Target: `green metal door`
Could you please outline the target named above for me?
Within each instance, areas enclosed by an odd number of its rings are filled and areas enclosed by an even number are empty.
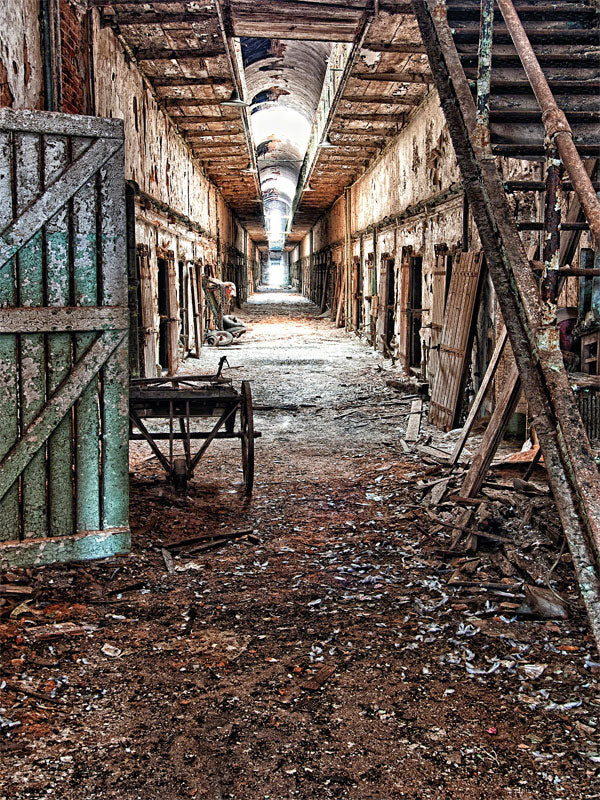
[[[59,561],[105,557],[127,551],[130,544],[128,521],[128,437],[127,278],[122,121],[40,112],[0,109],[0,567],[38,565]]]

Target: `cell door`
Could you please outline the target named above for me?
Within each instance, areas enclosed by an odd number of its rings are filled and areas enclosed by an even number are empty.
[[[41,112],[0,109],[0,567],[40,565],[59,561],[105,557],[128,550],[130,541],[128,522],[128,290],[122,121]]]

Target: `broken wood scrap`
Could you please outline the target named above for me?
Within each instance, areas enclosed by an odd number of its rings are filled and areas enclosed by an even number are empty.
[[[430,445],[419,444],[415,447],[420,453],[446,465],[450,463],[450,454],[444,451]]]
[[[302,688],[307,690],[314,691],[318,690],[331,676],[335,672],[336,668],[334,665],[323,665],[318,671],[318,672],[302,685]]]
[[[174,573],[175,569],[172,556],[169,550],[163,547],[161,550],[162,557],[167,571],[170,574]]]
[[[451,478],[449,477],[437,482],[432,488],[428,495],[425,496],[424,501],[427,505],[436,506],[440,503],[448,487]]]
[[[503,438],[520,396],[521,388],[521,382],[517,367],[514,366],[508,378],[491,417],[478,450],[474,457],[460,490],[460,494],[464,496],[476,496],[480,490],[498,447]]]
[[[32,627],[25,630],[25,635],[29,638],[37,641],[65,636],[82,636],[97,630],[96,626],[90,625],[80,625],[70,622],[61,622],[57,623]]]
[[[0,584],[0,595],[16,595],[21,596],[30,595],[33,593],[33,589],[30,587],[17,584],[11,584],[7,583],[5,584]]]
[[[62,705],[62,701],[46,694],[29,688],[18,682],[4,678],[0,678],[0,690],[9,691],[19,694],[23,694],[27,696],[47,702],[54,705]]]
[[[458,522],[446,522],[438,517],[429,510],[426,512],[430,519],[443,527],[450,529],[459,531],[463,533],[469,533],[493,541],[503,542],[512,544],[512,540],[510,538],[480,530]],[[465,511],[470,511],[470,509],[465,509]]]
[[[539,616],[546,619],[568,619],[568,614],[566,601],[551,589],[547,589],[543,587],[526,584],[524,588],[526,601],[518,608],[516,614],[525,615]]]
[[[498,339],[496,345],[485,374],[483,378],[478,391],[472,403],[468,416],[461,433],[456,443],[452,454],[450,463],[454,465],[457,463],[475,422],[478,416],[495,374],[507,340],[507,332],[504,326]]]
[[[181,540],[166,542],[163,546],[171,552],[176,552],[181,549],[184,549],[199,544],[201,544],[218,539],[227,539],[245,536],[252,533],[252,529],[242,530],[243,531],[231,532],[207,533]]]
[[[408,417],[406,432],[404,438],[406,442],[416,442],[418,438],[420,429],[422,406],[422,399],[418,399],[411,402],[411,410]]]

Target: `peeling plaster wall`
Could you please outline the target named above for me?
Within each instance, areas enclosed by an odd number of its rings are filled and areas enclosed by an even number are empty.
[[[460,245],[462,238],[462,195],[459,171],[436,93],[431,92],[408,124],[350,189],[351,254],[359,258],[361,267],[362,301],[361,333],[372,335],[371,316],[372,297],[379,289],[381,258],[383,254],[394,259],[396,286],[396,310],[392,351],[397,348],[403,316],[400,307],[400,267],[403,248],[411,245],[414,255],[422,257],[422,318],[421,339],[424,354],[429,350],[433,276],[435,264],[435,245],[444,244],[451,248]],[[333,257],[342,260],[344,256],[345,218],[345,201],[341,196],[328,212],[314,226],[312,231],[315,253],[328,246]],[[471,223],[469,235],[471,248],[479,248],[479,241],[475,227]],[[293,252],[292,261],[305,255],[307,236]],[[425,201],[431,201],[427,207],[414,208]],[[407,217],[398,219],[404,212],[408,212]]]
[[[39,0],[22,0],[18,2],[11,0],[1,0],[0,5],[0,106],[9,106],[19,109],[43,109],[43,79],[39,21]]]
[[[160,108],[136,66],[127,60],[115,35],[109,28],[100,29],[97,12],[95,13],[93,42],[96,112],[99,116],[120,117],[125,120],[126,154],[126,178],[136,182],[142,191],[201,225],[211,236],[216,237],[218,221],[217,214],[222,208],[215,207],[216,189],[203,174],[198,162],[193,159],[189,150],[168,118]]]

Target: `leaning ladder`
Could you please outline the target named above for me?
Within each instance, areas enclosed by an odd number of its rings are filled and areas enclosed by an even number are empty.
[[[482,0],[482,25],[480,30],[478,100],[476,107],[448,22],[445,0],[411,0],[428,56],[431,69],[463,179],[464,186],[485,254],[534,425],[541,445],[550,484],[565,533],[596,642],[600,644],[600,476],[562,360],[555,317],[559,281],[556,237],[546,250],[541,293],[526,254],[493,155],[486,123],[489,118],[489,75],[492,51],[493,0]],[[542,110],[551,159],[560,154],[587,219],[595,249],[600,248],[600,205],[573,143],[568,124],[555,102],[511,0],[499,0],[500,9],[525,71]]]

